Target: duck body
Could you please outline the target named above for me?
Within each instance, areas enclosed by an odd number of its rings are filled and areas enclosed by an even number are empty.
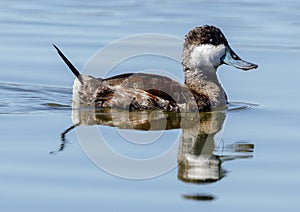
[[[183,49],[182,58],[185,80],[184,85],[178,82],[165,76],[141,73],[127,73],[104,79],[91,76],[81,75],[78,71],[56,46],[54,45],[60,55],[76,77],[73,87],[73,101],[81,104],[85,104],[99,108],[119,108],[127,110],[159,110],[175,112],[203,111],[222,110],[226,109],[227,96],[218,79],[216,72],[218,67],[223,64],[230,65],[240,69],[247,70],[257,68],[257,65],[245,61],[241,59],[233,52],[221,30],[213,26],[203,25],[205,26],[193,28],[186,36]]]
[[[73,92],[73,101],[86,104],[93,105],[98,108],[119,108],[133,110],[162,110],[170,112],[197,111],[200,107],[200,111],[209,111],[211,107],[209,99],[204,95],[195,93],[188,88],[187,86],[167,77],[153,74],[137,73],[128,73],[104,79],[99,78],[95,78],[91,76],[81,76],[81,78],[74,81]]]

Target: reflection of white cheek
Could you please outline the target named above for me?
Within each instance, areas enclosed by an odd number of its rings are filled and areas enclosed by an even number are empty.
[[[194,48],[194,49],[191,54],[191,63],[195,66],[217,66],[221,64],[220,60],[221,58],[225,53],[225,47],[222,43],[222,45],[214,46],[210,44],[205,44]]]

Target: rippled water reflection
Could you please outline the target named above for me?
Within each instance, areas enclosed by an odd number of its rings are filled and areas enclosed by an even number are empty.
[[[256,211],[268,210],[277,211],[297,211],[300,206],[298,201],[300,172],[299,168],[299,110],[300,102],[297,64],[300,47],[299,35],[300,29],[300,5],[298,1],[286,1],[282,2],[266,1],[140,1],[52,1],[40,3],[31,0],[24,2],[15,0],[0,2],[1,49],[0,96],[0,130],[0,187],[0,210],[5,211],[55,211],[110,210],[137,211],[170,210],[174,211],[191,210]],[[187,142],[191,151],[185,152],[185,148],[179,148],[177,157],[182,159],[178,167],[160,177],[140,181],[126,180],[112,176],[94,166],[82,150],[73,129],[62,137],[61,133],[73,125],[72,117],[71,98],[73,77],[59,59],[52,47],[53,42],[60,46],[78,68],[82,68],[93,54],[108,43],[126,36],[138,33],[163,33],[178,37],[183,40],[185,33],[195,26],[208,23],[221,28],[232,46],[241,56],[259,64],[259,70],[245,73],[224,66],[218,71],[221,81],[232,102],[223,125],[221,138],[212,136],[206,146],[200,146],[202,137],[195,133],[194,142]],[[175,138],[194,135],[186,132],[181,128],[167,130],[164,135],[165,142],[158,143],[150,150],[145,146],[139,150],[136,145],[122,142],[116,133],[116,128],[110,126],[101,117],[102,122],[98,129],[109,139],[112,148],[134,157],[141,158],[155,155],[168,147]],[[117,73],[138,71],[157,63],[150,57],[127,63],[113,70]],[[205,166],[199,166],[200,159],[197,155],[200,149],[210,156],[212,172]],[[183,78],[180,63],[171,68],[176,76]],[[214,176],[216,180],[210,183],[199,183],[199,177],[203,179],[208,176]],[[63,143],[63,150],[54,154],[48,154],[60,148]],[[211,142],[217,138],[219,142]]]
[[[0,108],[0,114],[23,114],[34,113],[49,112],[53,112],[61,110],[71,110],[71,102],[70,97],[72,93],[71,89],[67,88],[54,87],[22,84],[0,83],[0,95],[1,99]]]

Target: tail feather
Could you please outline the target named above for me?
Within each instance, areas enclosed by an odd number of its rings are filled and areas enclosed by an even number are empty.
[[[78,78],[80,77],[80,73],[79,72],[73,65],[64,55],[57,46],[53,44],[54,48],[55,48],[62,59],[70,69],[74,75]]]

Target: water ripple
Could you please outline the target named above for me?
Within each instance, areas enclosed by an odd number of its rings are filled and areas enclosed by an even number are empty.
[[[72,90],[68,88],[56,87],[36,85],[20,84],[6,83],[0,83],[0,96],[1,100],[0,107],[0,114],[27,114],[42,113],[46,111],[51,112],[67,111],[71,110],[71,100]]]

